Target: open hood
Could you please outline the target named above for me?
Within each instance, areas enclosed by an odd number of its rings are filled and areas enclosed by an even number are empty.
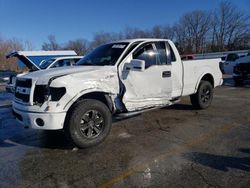
[[[13,52],[12,52],[7,55],[6,54],[6,58],[16,57],[17,58],[28,67],[31,71],[35,71],[40,70],[40,68],[26,56],[21,52],[23,51],[15,51]]]
[[[20,61],[26,65],[31,71],[34,71],[41,70],[41,69],[36,63],[32,61],[29,57],[47,57],[49,56],[50,58],[53,57],[73,56],[75,56],[77,55],[75,51],[71,50],[63,50],[61,51],[16,51],[12,52],[7,55],[6,54],[6,58],[16,57]]]

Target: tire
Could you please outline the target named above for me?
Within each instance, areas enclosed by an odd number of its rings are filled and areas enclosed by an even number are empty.
[[[192,104],[195,109],[204,109],[209,107],[212,101],[213,97],[213,87],[211,83],[207,81],[201,80],[200,84],[199,85],[198,89],[196,93],[190,96],[190,99]]]
[[[242,86],[243,84],[243,79],[236,77],[234,77],[234,85],[237,86]]]
[[[67,115],[65,127],[65,132],[68,137],[77,147],[81,148],[85,148],[93,146],[98,144],[102,142],[107,137],[110,132],[112,124],[112,120],[111,113],[107,106],[103,103],[97,100],[91,99],[85,99],[80,101],[75,105],[72,108],[68,115]]]

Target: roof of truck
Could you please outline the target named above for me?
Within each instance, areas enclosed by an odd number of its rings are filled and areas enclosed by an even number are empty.
[[[135,42],[142,41],[146,42],[149,41],[169,41],[169,39],[163,39],[149,38],[137,38],[133,39],[129,39],[114,41],[110,43],[126,42],[130,43]]]

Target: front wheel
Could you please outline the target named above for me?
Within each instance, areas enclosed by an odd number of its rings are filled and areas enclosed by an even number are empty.
[[[213,87],[211,83],[207,81],[201,80],[200,84],[199,85],[198,89],[196,93],[190,96],[191,102],[193,106],[197,109],[204,109],[210,106],[211,103],[213,98]]]
[[[80,148],[84,148],[96,145],[103,141],[108,135],[111,129],[112,121],[111,113],[105,104],[97,100],[91,99],[84,99],[76,104],[71,110],[68,115],[66,121],[65,127],[65,131],[69,138],[76,146]]]

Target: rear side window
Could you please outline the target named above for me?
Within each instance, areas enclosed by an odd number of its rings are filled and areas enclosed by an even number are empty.
[[[171,60],[171,62],[175,62],[176,60],[176,58],[172,48],[167,42],[166,45],[168,45],[170,50]]]
[[[166,49],[165,42],[156,42],[155,44],[157,51],[157,59],[158,63],[156,64],[162,65],[166,65],[167,63],[167,58]]]
[[[154,49],[153,48],[152,44],[146,44],[146,45],[142,47],[133,54],[133,59],[135,59],[144,60],[145,62],[145,68],[147,68],[153,65],[156,65],[157,63],[156,57],[156,53]]]

